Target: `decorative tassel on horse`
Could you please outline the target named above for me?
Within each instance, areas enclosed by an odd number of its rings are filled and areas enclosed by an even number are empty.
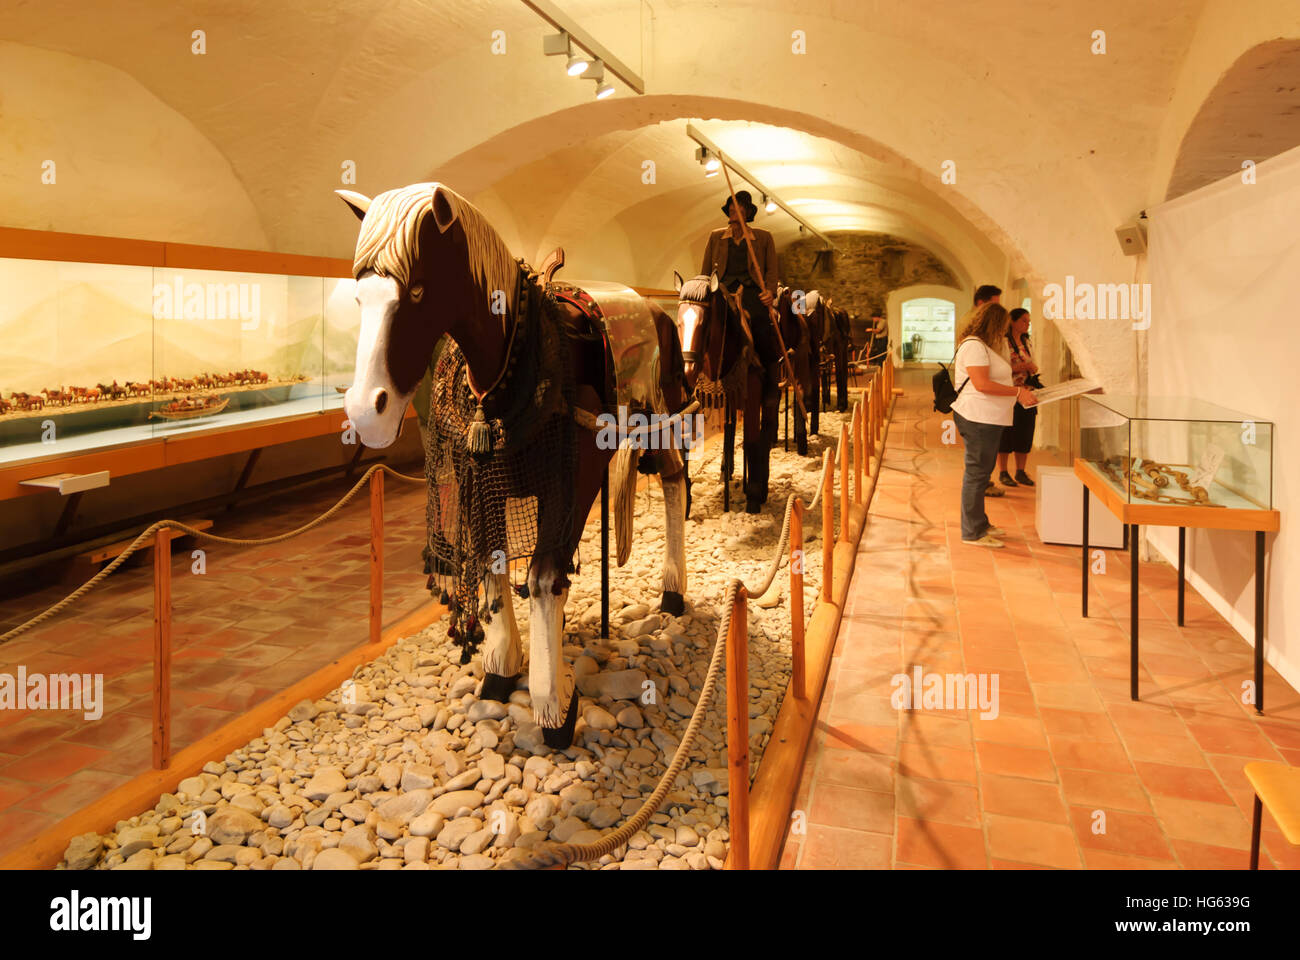
[[[492,451],[491,426],[487,423],[481,399],[466,432],[466,446],[469,453],[474,456],[480,458],[488,456]]]

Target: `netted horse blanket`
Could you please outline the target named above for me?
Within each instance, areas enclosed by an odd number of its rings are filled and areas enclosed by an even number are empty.
[[[480,603],[480,588],[485,572],[508,573],[510,562],[550,553],[561,570],[567,570],[569,543],[573,526],[576,438],[572,412],[576,393],[566,334],[558,305],[521,264],[515,320],[503,378],[480,400],[489,442],[485,451],[474,454],[467,439],[474,427],[480,401],[470,386],[465,356],[451,340],[438,361],[432,379],[426,449],[428,539],[424,554],[431,587],[451,609],[448,635],[462,650],[462,662],[468,662],[482,636],[482,626],[496,611]]]

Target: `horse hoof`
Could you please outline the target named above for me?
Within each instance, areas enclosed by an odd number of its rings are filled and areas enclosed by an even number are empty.
[[[676,616],[680,616],[685,611],[684,601],[681,593],[674,591],[664,591],[661,600],[661,605],[660,612]]]
[[[505,676],[489,673],[485,674],[479,699],[507,702],[511,693],[515,690],[518,678],[518,674],[511,676]]]
[[[575,689],[571,700],[566,718],[562,726],[552,729],[542,728],[544,745],[554,750],[564,750],[570,747],[573,740],[577,716],[577,710],[579,698],[577,690]]]

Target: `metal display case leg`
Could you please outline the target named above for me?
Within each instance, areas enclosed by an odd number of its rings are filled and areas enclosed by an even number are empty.
[[[1263,652],[1264,632],[1264,617],[1265,535],[1264,531],[1255,531],[1255,578],[1254,659],[1255,703],[1257,714],[1263,714],[1264,686],[1263,682],[1264,662]]]
[[[1090,493],[1089,488],[1084,484],[1083,489],[1082,514],[1082,578],[1081,601],[1081,617],[1088,618],[1089,550],[1089,515]]]
[[[609,472],[607,467],[602,481],[600,502],[601,502],[601,633],[602,639],[609,639],[609,533],[608,528],[609,506]]]
[[[1186,550],[1186,528],[1179,526],[1178,537],[1178,581],[1177,604],[1177,626],[1185,626],[1185,572]]]
[[[1138,524],[1132,524],[1129,534],[1130,562],[1131,566],[1130,585],[1130,621],[1131,625],[1130,662],[1130,698],[1135,701],[1139,699],[1139,587]]]

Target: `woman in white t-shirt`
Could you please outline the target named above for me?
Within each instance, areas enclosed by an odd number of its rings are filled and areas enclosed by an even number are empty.
[[[1005,427],[1012,425],[1016,401],[1030,407],[1037,402],[1033,390],[1014,385],[1011,365],[1006,355],[1006,335],[1010,325],[1009,313],[999,303],[984,303],[968,314],[961,334],[953,368],[953,383],[959,395],[952,405],[954,419],[965,444],[965,469],[962,488],[962,542],[1001,548],[1003,543],[996,538],[1005,532],[990,525],[984,506],[984,499]]]

